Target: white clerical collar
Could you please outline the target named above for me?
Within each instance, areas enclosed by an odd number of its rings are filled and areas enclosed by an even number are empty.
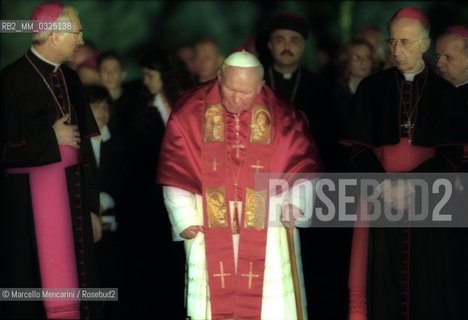
[[[468,80],[466,81],[463,83],[462,83],[454,86],[456,87],[457,87],[457,88],[465,85],[468,84]]]
[[[101,132],[101,135],[92,138],[95,140],[99,141],[106,142],[111,138],[111,134],[109,129],[107,125],[105,126],[104,126]]]
[[[111,134],[109,129],[107,125],[102,129],[101,136],[101,138],[102,142],[106,142],[111,138]]]
[[[292,78],[292,73],[286,73],[282,74],[284,79],[288,80]]]
[[[350,81],[348,84],[349,89],[352,94],[356,94],[355,93],[357,89],[357,87],[355,88]]]
[[[57,64],[50,61],[44,58],[34,47],[35,46],[31,46],[31,50],[33,54],[34,54],[40,59],[49,64],[53,65],[55,67],[53,72],[56,72],[60,66],[60,64]]]
[[[408,81],[412,82],[414,80],[415,76],[422,72],[424,70],[425,66],[424,60],[420,60],[422,61],[422,67],[418,72],[414,73],[407,73],[403,74],[405,78],[406,81]]]
[[[164,103],[162,97],[160,93],[158,93],[155,97],[154,102],[153,100],[153,105],[159,112],[163,121],[165,126],[167,125],[169,114],[166,109],[164,105]]]

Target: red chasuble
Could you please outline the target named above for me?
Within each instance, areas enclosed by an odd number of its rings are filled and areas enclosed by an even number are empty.
[[[318,172],[322,169],[316,147],[303,120],[291,105],[278,100],[270,88],[264,86],[251,107],[239,115],[229,114],[222,105],[218,81],[214,80],[186,93],[178,102],[171,114],[161,148],[157,183],[181,188],[202,195],[203,201],[206,248],[212,319],[260,319],[261,313],[268,219],[268,194],[266,190],[255,190],[255,173],[278,172],[305,173]],[[239,252],[236,273],[233,252],[232,234],[240,233]],[[242,201],[243,208],[231,210],[229,201]]]

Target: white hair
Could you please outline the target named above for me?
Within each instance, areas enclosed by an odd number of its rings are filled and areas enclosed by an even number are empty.
[[[56,20],[57,21],[71,21],[70,13],[72,12],[78,15],[79,12],[78,12],[77,8],[71,5],[64,5],[64,8],[62,12]],[[32,43],[35,45],[40,45],[44,44],[47,40],[49,36],[53,31],[43,31],[36,33],[32,33]]]
[[[255,67],[250,67],[253,68],[257,68],[260,81],[263,80],[264,76],[264,68],[262,64],[259,64],[259,65]],[[230,67],[241,68],[243,67],[238,67],[229,65],[225,63],[223,63],[220,69],[223,75],[226,67],[228,66]]]

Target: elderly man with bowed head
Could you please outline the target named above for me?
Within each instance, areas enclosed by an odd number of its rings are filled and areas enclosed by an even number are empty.
[[[167,126],[161,149],[157,181],[162,185],[166,204],[174,233],[178,239],[184,241],[186,251],[188,279],[187,286],[187,316],[193,319],[297,319],[299,313],[305,313],[305,298],[302,284],[294,286],[291,274],[291,255],[295,257],[296,253],[288,248],[285,227],[291,228],[308,222],[300,219],[285,221],[274,227],[268,224],[272,209],[268,210],[268,197],[261,191],[255,191],[255,174],[272,172],[295,173],[311,173],[320,171],[322,167],[315,144],[309,135],[304,121],[291,104],[278,100],[272,90],[264,85],[262,66],[255,56],[245,51],[232,53],[225,61],[216,78],[187,92],[174,107]],[[290,200],[284,200],[284,208],[292,209],[296,214],[304,213],[304,208]],[[208,110],[216,119],[216,133],[206,114]],[[302,281],[302,272],[299,261],[295,273]],[[257,122],[259,116],[267,118]]]

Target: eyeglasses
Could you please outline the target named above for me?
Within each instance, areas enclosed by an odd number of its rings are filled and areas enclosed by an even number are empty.
[[[402,48],[406,49],[411,47],[413,43],[427,38],[428,37],[425,37],[415,40],[412,41],[407,39],[399,39],[401,40],[395,39],[390,39],[386,41],[387,46],[391,48],[394,48],[398,43]]]
[[[73,34],[78,35],[77,38],[81,37],[81,39],[83,35],[83,31],[78,31],[74,32],[72,31],[68,31],[65,33],[69,33]]]

